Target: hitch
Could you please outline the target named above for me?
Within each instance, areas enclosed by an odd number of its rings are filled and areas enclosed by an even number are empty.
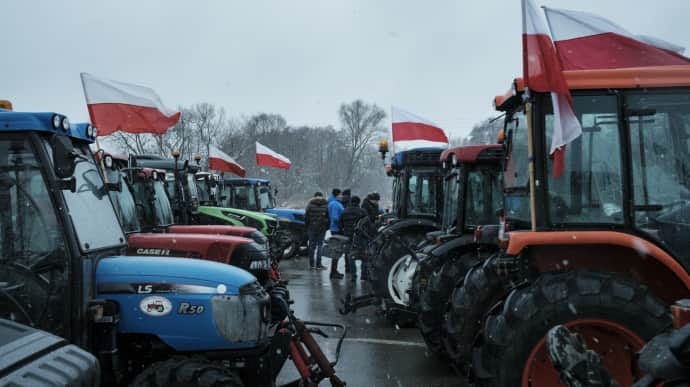
[[[338,310],[341,315],[345,315],[356,312],[358,309],[370,306],[379,305],[381,302],[381,297],[375,294],[371,294],[360,296],[354,297],[349,293],[340,301],[342,306]]]

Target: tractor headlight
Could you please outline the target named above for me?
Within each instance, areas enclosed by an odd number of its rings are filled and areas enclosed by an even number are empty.
[[[52,116],[52,124],[54,129],[56,129],[60,127],[61,125],[61,117],[58,115],[56,114]]]
[[[105,167],[110,168],[108,169],[112,168],[113,164],[113,161],[112,156],[108,155],[107,154],[104,158],[104,161]]]
[[[256,281],[242,287],[239,295],[215,295],[211,299],[212,312],[215,324],[220,334],[229,341],[234,343],[249,342],[254,343],[262,341],[269,333],[268,326],[271,320],[270,303],[270,297],[263,288]]]
[[[67,117],[63,117],[61,122],[61,126],[64,131],[68,131],[70,129],[70,125],[69,121]]]
[[[232,254],[231,260],[231,264],[249,271],[257,278],[260,283],[265,283],[270,277],[271,264],[269,254],[267,249],[255,242],[251,242],[236,247]]]
[[[86,128],[86,135],[87,137],[92,139],[95,138],[94,131],[95,128],[92,125],[88,124]]]

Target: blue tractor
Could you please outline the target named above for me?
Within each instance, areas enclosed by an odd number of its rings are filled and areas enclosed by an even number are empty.
[[[281,225],[285,228],[284,232],[288,235],[291,243],[286,246],[282,258],[287,259],[299,253],[301,247],[307,246],[307,236],[305,224],[305,212],[303,209],[281,208],[276,208],[274,195],[278,190],[272,190],[270,180],[254,178],[222,178],[223,182],[222,196],[225,200],[224,206],[234,208],[264,212],[275,215],[281,221]]]
[[[94,354],[99,360],[102,385],[163,386],[274,386],[276,376],[289,356],[303,367],[296,385],[315,385],[326,377],[336,386],[344,386],[310,334],[309,324],[295,318],[288,306],[290,302],[287,289],[278,285],[264,289],[250,273],[230,265],[194,259],[147,256],[123,257],[127,241],[119,224],[108,191],[122,189],[118,184],[106,182],[90,148],[96,136],[93,126],[73,127],[64,115],[52,113],[23,113],[0,109],[0,317],[53,333]]]

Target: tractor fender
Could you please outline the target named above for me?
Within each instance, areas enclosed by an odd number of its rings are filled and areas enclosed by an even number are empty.
[[[474,239],[474,235],[465,234],[441,244],[431,251],[432,256],[441,257],[446,256],[450,253],[459,250],[463,250],[463,252],[478,248],[478,244],[475,243]]]
[[[580,268],[597,269],[620,274],[644,284],[665,302],[670,303],[678,299],[690,296],[690,276],[686,268],[676,259],[663,249],[647,240],[637,236],[621,232],[611,231],[560,231],[556,232],[511,232],[506,254],[514,256],[525,253],[529,258],[531,266],[539,272],[545,272],[569,270]]]
[[[255,277],[243,270],[228,265],[202,260],[176,258],[119,256],[100,259],[96,271],[96,297],[118,303],[120,316],[117,330],[119,334],[147,335],[156,337],[175,351],[192,351],[196,352],[253,348],[266,339],[269,321],[261,316],[269,312],[270,298],[256,282]],[[238,325],[245,331],[253,334],[234,340],[232,330],[222,328]]]
[[[429,219],[419,218],[407,218],[394,223],[384,228],[382,231],[385,234],[394,234],[403,233],[407,230],[414,229],[420,229],[427,230],[422,236],[423,238],[426,232],[442,228],[438,222]]]

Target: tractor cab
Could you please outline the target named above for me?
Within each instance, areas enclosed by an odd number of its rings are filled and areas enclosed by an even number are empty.
[[[276,208],[274,194],[278,191],[271,188],[270,180],[253,178],[222,178],[222,195],[225,201],[223,203],[227,207],[257,211],[276,216],[281,222],[281,227],[289,241],[282,253],[282,259],[290,258],[298,253],[300,248],[307,245],[307,235],[305,225],[305,213],[304,209]]]
[[[209,172],[200,171],[195,173],[195,177],[200,206],[219,206],[222,201],[222,192],[220,184],[219,185],[220,176]]]
[[[393,177],[393,183],[392,212],[394,217],[398,219],[415,218],[422,218],[431,220],[436,222],[440,221],[442,210],[443,190],[443,184],[440,172],[440,165],[439,158],[443,150],[439,148],[419,148],[396,153],[391,160],[390,168],[387,168],[387,175]]]

